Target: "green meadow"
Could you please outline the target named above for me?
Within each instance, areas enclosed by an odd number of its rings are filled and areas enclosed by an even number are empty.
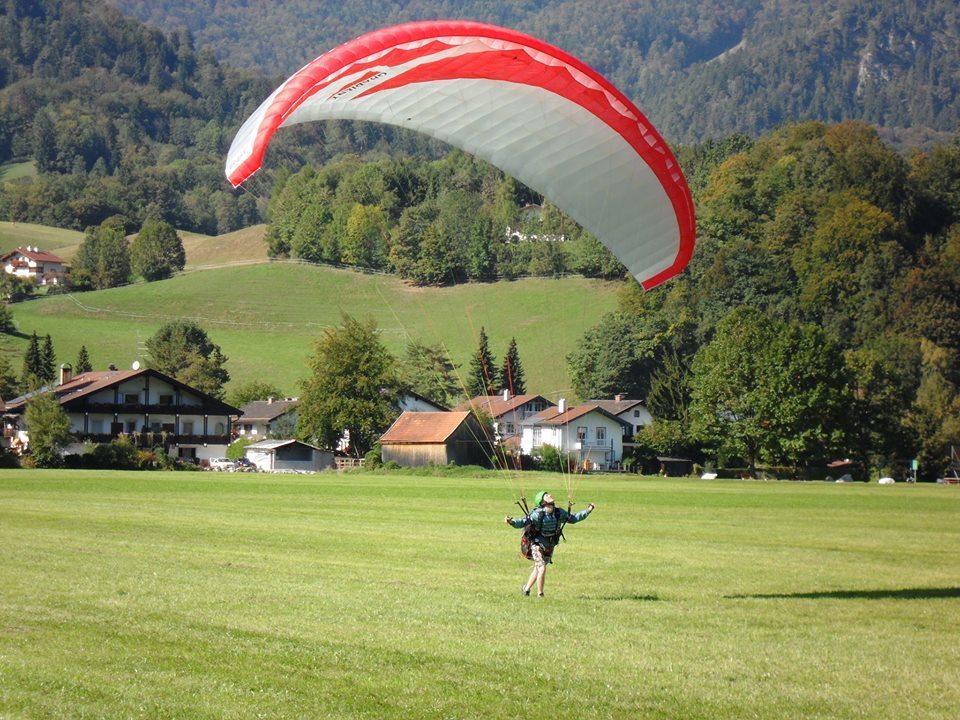
[[[290,394],[297,391],[299,379],[307,374],[306,359],[323,330],[340,322],[342,312],[378,320],[384,342],[393,351],[401,354],[409,338],[444,345],[452,359],[466,368],[481,326],[487,329],[495,355],[501,360],[511,337],[517,336],[529,390],[556,395],[570,393],[565,356],[605,312],[615,309],[619,283],[572,277],[557,279],[533,278],[493,283],[473,283],[444,288],[414,288],[391,276],[291,263],[265,263],[194,271],[166,280],[68,296],[57,296],[11,305],[20,336],[3,340],[17,367],[30,332],[52,335],[60,362],[73,360],[81,343],[87,346],[96,369],[112,363],[123,369],[145,354],[144,342],[165,322],[179,318],[194,319],[204,327],[229,357],[227,367],[235,382],[266,378]]]
[[[599,505],[587,522],[569,528],[548,575],[546,599],[520,597],[528,565],[516,556],[518,534],[502,522],[521,483],[529,496],[544,486],[566,497],[561,476],[467,471],[299,476],[0,470],[0,718],[512,718],[536,716],[579,718],[952,718],[960,705],[960,489],[953,487],[697,481],[591,476],[582,480],[575,500]]]

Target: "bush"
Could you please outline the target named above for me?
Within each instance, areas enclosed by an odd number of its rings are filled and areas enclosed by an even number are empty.
[[[392,460],[387,462],[382,465],[382,469],[387,470],[397,470],[401,469],[400,464]]]
[[[241,436],[229,445],[226,454],[227,459],[235,461],[245,457],[245,450],[247,446],[253,443],[253,440]]]
[[[381,445],[377,444],[372,447],[364,456],[364,469],[376,469],[383,466]]]
[[[563,454],[556,448],[550,445],[543,445],[541,449],[540,462],[540,469],[545,471],[556,472],[573,472],[576,468],[576,460],[569,454]]]

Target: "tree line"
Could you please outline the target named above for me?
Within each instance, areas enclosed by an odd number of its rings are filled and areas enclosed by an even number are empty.
[[[960,445],[960,175],[960,139],[905,158],[881,141],[875,130],[861,123],[851,122],[828,126],[816,122],[787,126],[754,142],[738,137],[689,152],[684,161],[692,167],[699,222],[698,247],[685,274],[647,295],[628,282],[617,309],[589,331],[567,358],[574,385],[580,397],[601,397],[620,392],[647,399],[656,422],[640,438],[654,454],[688,454],[728,464],[798,465],[850,457],[873,469],[891,471],[917,457],[927,478],[942,472],[951,444]]]
[[[418,285],[437,285],[533,275],[555,276],[574,271],[590,277],[619,278],[626,271],[602,244],[542,197],[488,164],[456,150],[437,160],[422,160],[406,156],[363,159],[350,155],[317,167],[309,165],[295,173],[280,175],[270,197],[267,238],[272,257],[293,257],[320,263],[344,264],[392,272]],[[508,228],[518,232],[509,237]]]

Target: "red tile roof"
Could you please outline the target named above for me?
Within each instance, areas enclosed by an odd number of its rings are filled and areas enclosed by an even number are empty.
[[[592,412],[598,412],[612,419],[621,424],[626,425],[627,423],[602,407],[595,400],[568,409],[561,414],[556,407],[552,407],[524,420],[524,426],[533,425],[539,425],[562,426]]]
[[[50,262],[63,264],[64,260],[54,254],[47,251],[27,249],[28,248],[19,247],[1,256],[0,260],[6,260],[17,253],[37,262]]]
[[[428,444],[443,443],[471,416],[469,411],[431,412],[422,412],[404,411],[394,423],[380,438],[381,444]]]
[[[496,419],[519,408],[530,401],[539,399],[548,405],[554,404],[539,394],[528,394],[511,396],[509,400],[504,400],[502,394],[487,396],[477,396],[458,405],[454,410],[459,411],[473,410],[484,413]]]
[[[110,386],[121,381],[145,372],[145,370],[127,370],[123,371],[95,371],[80,374],[63,384],[49,387],[33,393],[16,398],[5,404],[5,410],[16,409],[26,404],[32,396],[46,390],[52,391],[61,404],[84,396]]]

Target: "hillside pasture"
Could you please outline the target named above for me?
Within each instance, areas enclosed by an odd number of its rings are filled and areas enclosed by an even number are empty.
[[[578,502],[596,501],[598,509],[585,523],[569,527],[549,573],[546,599],[520,597],[528,566],[516,556],[518,533],[502,524],[515,487],[563,489],[558,475],[455,474],[328,474],[305,476],[0,470],[0,717],[355,718],[515,718],[532,714],[542,698],[553,713],[579,718],[954,718],[960,699],[955,673],[960,661],[960,494],[955,487],[663,480],[593,476],[582,481]]]
[[[287,392],[297,392],[298,380],[307,374],[305,360],[323,329],[339,323],[343,312],[378,321],[385,343],[393,352],[402,352],[409,338],[443,343],[452,358],[466,368],[481,326],[485,326],[497,358],[501,358],[512,335],[517,337],[529,389],[555,396],[571,393],[564,358],[586,330],[616,306],[616,296],[621,284],[575,277],[556,279],[534,278],[493,283],[473,283],[444,288],[414,288],[393,277],[294,263],[264,263],[190,272],[168,280],[67,296],[57,296],[13,305],[14,317],[22,337],[6,339],[8,352],[21,352],[30,333],[52,334],[60,361],[73,359],[80,345],[85,343],[97,369],[113,363],[126,368],[136,359],[144,360],[145,342],[162,323],[179,318],[194,319],[207,329],[229,358],[227,367],[236,383],[258,378],[271,381]]]
[[[4,253],[21,246],[33,245],[53,252],[64,259],[69,261],[73,257],[83,238],[83,233],[73,230],[29,223],[0,221],[0,252]]]

